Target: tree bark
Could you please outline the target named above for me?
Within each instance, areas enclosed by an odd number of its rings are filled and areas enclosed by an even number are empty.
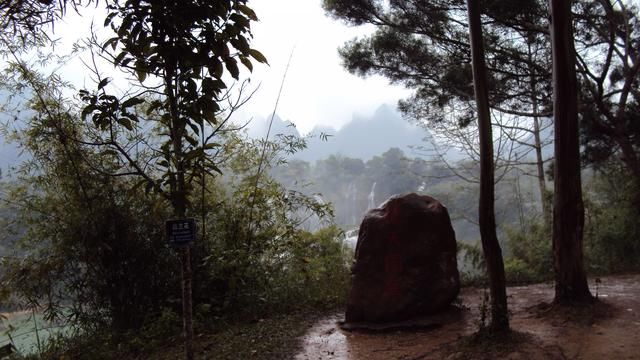
[[[475,98],[477,106],[480,149],[480,178],[479,221],[482,245],[487,267],[490,285],[491,307],[491,316],[490,331],[505,331],[509,329],[509,325],[506,294],[504,267],[501,249],[496,234],[494,203],[494,170],[492,129],[489,106],[483,36],[480,7],[480,0],[467,0],[468,13]]]
[[[551,23],[550,28],[552,48],[553,70],[555,149],[554,177],[553,246],[555,278],[555,303],[569,303],[591,301],[593,298],[589,290],[583,263],[583,241],[584,209],[581,188],[577,92],[577,87],[575,63],[575,52],[572,34],[571,5],[572,1],[564,0],[550,0]]]

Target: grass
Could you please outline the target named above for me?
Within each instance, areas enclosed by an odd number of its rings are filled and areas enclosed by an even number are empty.
[[[196,334],[194,346],[196,357],[200,359],[252,359],[259,360],[292,358],[300,347],[299,340],[323,313],[317,312],[299,312],[265,319],[261,319],[251,323],[231,324],[219,331],[212,333],[204,333]],[[139,358],[162,360],[181,358],[183,349],[180,339],[175,339],[151,354],[145,354]]]
[[[195,334],[194,345],[196,359],[216,359],[227,360],[246,359],[259,360],[292,358],[300,349],[300,339],[317,320],[326,313],[326,309],[304,312],[300,311],[257,320],[252,322],[218,323],[210,330],[203,329]],[[19,355],[10,359],[55,359],[94,360],[101,359],[138,360],[142,359],[171,360],[184,358],[184,345],[180,335],[158,332],[151,329],[139,333],[123,335],[118,341],[107,334],[79,334],[73,337],[59,337],[48,343],[42,355],[28,354],[23,357]]]

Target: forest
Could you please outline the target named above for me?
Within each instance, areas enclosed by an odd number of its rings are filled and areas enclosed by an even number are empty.
[[[21,150],[20,162],[0,173],[0,359],[310,359],[382,359],[603,358],[632,358],[640,349],[637,329],[640,291],[640,9],[635,1],[590,0],[433,0],[322,0],[319,5],[330,20],[371,31],[336,48],[345,71],[362,78],[381,77],[412,92],[396,105],[404,120],[427,131],[424,144],[409,154],[397,144],[367,159],[335,153],[313,161],[295,157],[311,146],[331,146],[331,133],[271,132],[279,97],[264,137],[248,136],[247,119],[237,120],[256,93],[247,76],[270,64],[265,49],[253,48],[254,29],[261,19],[250,0],[224,0],[181,2],[162,0],[0,0],[0,135]],[[383,334],[348,332],[339,327],[351,284],[357,230],[366,212],[382,205],[391,196],[413,192],[434,197],[447,207],[455,232],[463,290],[453,304],[463,319]],[[54,29],[67,18],[95,10],[103,17],[64,55]],[[81,71],[90,81],[78,86],[60,68],[79,53],[85,54]],[[176,225],[191,231],[177,242]]]

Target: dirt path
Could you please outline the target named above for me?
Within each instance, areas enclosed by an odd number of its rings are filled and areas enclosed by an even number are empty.
[[[480,317],[480,310],[483,299],[483,289],[464,288],[461,295],[463,309],[460,320],[428,331],[398,331],[383,333],[345,332],[336,325],[337,321],[342,320],[343,314],[337,314],[322,320],[312,327],[302,340],[303,350],[294,359],[301,360],[334,359],[367,360],[384,360],[399,359],[408,360],[431,359],[485,359],[502,358],[514,360],[525,359],[640,359],[640,275],[602,277],[597,285],[595,280],[590,280],[591,290],[601,301],[595,305],[576,309],[552,307],[547,304],[553,299],[553,284],[543,284],[508,288],[509,303],[512,327],[517,333],[516,339],[508,344],[478,344],[469,340],[469,336],[477,330]]]

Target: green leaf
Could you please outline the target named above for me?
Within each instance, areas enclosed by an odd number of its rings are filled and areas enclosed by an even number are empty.
[[[215,78],[207,77],[202,80],[202,91],[204,96],[212,97],[219,93],[223,89],[227,88],[226,84],[222,80]]]
[[[200,131],[200,130],[197,124],[194,123],[190,121],[189,120],[188,124],[193,131],[196,135],[199,135]]]
[[[220,174],[221,175],[223,175],[222,171],[215,165],[211,164],[210,163],[207,167]]]
[[[190,144],[191,145],[195,147],[198,146],[198,140],[197,140],[191,136],[187,134],[186,133],[184,137]]]
[[[115,12],[108,14],[105,18],[105,20],[103,26],[105,27],[109,25],[112,21],[114,17],[119,13],[116,12]]]
[[[253,68],[253,66],[249,59],[243,56],[239,56],[240,60],[245,67],[251,72],[252,72]]]
[[[234,41],[234,46],[243,54],[247,54],[250,50],[250,46],[248,42],[244,36],[240,35],[238,35],[238,36],[235,42]]]
[[[223,81],[219,79],[215,79],[213,82],[214,88],[216,91],[217,92],[228,87],[227,86]]]
[[[88,105],[82,110],[81,114],[81,118],[84,120],[85,120],[87,116],[93,113],[93,111],[95,111],[97,107],[94,105]]]
[[[122,108],[127,108],[141,104],[145,102],[145,100],[141,98],[137,97],[132,97],[123,102],[121,105]]]
[[[186,89],[188,93],[195,94],[197,93],[197,85],[193,78],[188,78],[187,80]]]
[[[204,150],[208,150],[213,149],[219,147],[223,146],[222,145],[218,143],[208,143],[204,145]]]
[[[237,4],[239,5],[236,5],[237,10],[244,14],[250,19],[254,21],[258,21],[258,18],[253,10],[247,6],[242,4]]]
[[[101,80],[98,85],[98,90],[100,90],[102,89],[111,81],[110,78],[105,78]]]
[[[162,101],[157,100],[153,100],[147,109],[146,111],[146,115],[150,115],[151,113],[157,109],[161,108],[163,105]]]
[[[200,105],[203,115],[207,116],[207,119],[211,121],[208,114],[210,114],[210,116],[215,116],[216,113],[220,110],[220,106],[213,99],[209,98],[201,98],[200,101]]]
[[[249,20],[243,16],[237,13],[235,13],[230,15],[229,19],[232,20],[235,24],[241,28],[248,28],[249,26]]]
[[[132,131],[133,129],[132,123],[131,122],[128,118],[122,117],[120,118],[118,118],[118,123],[125,127],[127,130]]]
[[[268,65],[268,62],[265,56],[259,51],[255,49],[250,49],[249,52],[250,55],[259,62],[262,63],[264,63]]]
[[[185,154],[185,160],[188,161],[189,161],[197,157],[204,155],[204,150],[201,148],[197,148]]]
[[[103,52],[108,46],[111,46],[112,50],[116,50],[115,49],[119,40],[119,37],[113,37],[104,42],[102,48]]]
[[[216,125],[217,123],[217,119],[214,112],[206,111],[208,112],[204,112],[204,116],[206,120],[209,124]]]
[[[117,55],[113,61],[115,67],[116,66],[121,65],[121,63],[127,54],[125,51],[123,51]]]
[[[137,122],[139,121],[138,117],[134,114],[126,112],[124,112],[123,111],[122,116],[126,117],[132,121],[133,122]]]
[[[146,71],[145,71],[141,69],[137,68],[136,71],[137,76],[140,83],[144,82],[144,79],[145,81],[147,75]]]
[[[123,38],[127,38],[128,31],[132,23],[136,20],[133,18],[137,15],[135,14],[130,13],[124,17],[120,26],[118,30],[118,36],[122,37]]]
[[[324,142],[328,141],[328,138],[332,136],[333,136],[333,135],[323,132],[321,132],[319,138],[320,136],[321,141],[326,141]]]
[[[239,77],[239,70],[237,64],[237,62],[232,58],[227,58],[229,59],[225,59],[225,66],[231,75],[234,79],[238,79]]]
[[[120,66],[125,67],[127,67],[129,63],[133,60],[131,57],[127,57],[125,58],[124,58],[120,64]]]
[[[222,63],[218,60],[216,58],[214,65],[213,76],[219,79],[222,77],[223,69]]]

